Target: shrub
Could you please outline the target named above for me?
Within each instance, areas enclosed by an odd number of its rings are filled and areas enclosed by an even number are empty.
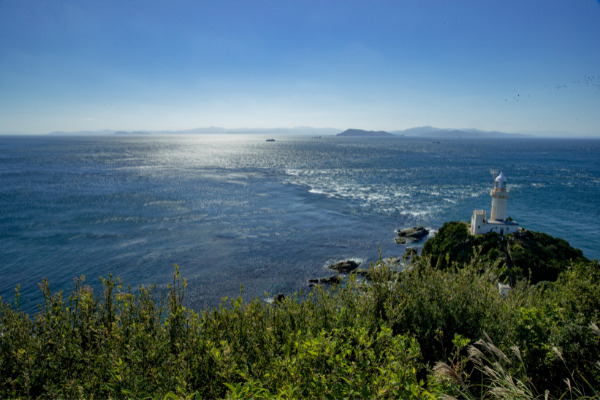
[[[446,222],[439,230],[436,236],[425,243],[421,254],[431,260],[431,264],[442,269],[474,263],[484,270],[491,264],[498,264],[501,268],[497,271],[501,280],[515,282],[520,279],[528,279],[534,284],[543,281],[555,281],[559,275],[570,262],[589,261],[583,257],[581,250],[573,248],[563,239],[555,238],[543,233],[521,230],[503,237],[496,233],[492,232],[482,235],[474,236],[470,234],[466,222]]]
[[[511,380],[528,396],[541,396],[547,389],[549,398],[565,395],[593,396],[599,384],[600,331],[597,327],[600,307],[600,269],[597,262],[571,263],[554,283],[533,285],[521,280],[504,299],[496,288],[499,264],[483,266],[475,257],[467,264],[441,269],[422,256],[402,274],[382,260],[371,267],[368,282],[358,282],[353,276],[330,288],[317,287],[306,295],[300,292],[272,304],[256,300],[225,299],[219,307],[195,312],[184,305],[186,283],[177,270],[165,294],[157,291],[155,286],[133,289],[110,277],[103,280],[104,292],[98,297],[81,277],[68,297],[52,292],[46,280],[40,285],[43,298],[39,313],[31,317],[20,311],[18,290],[13,305],[0,301],[0,398],[70,397],[270,398],[359,397],[432,398],[443,394],[491,398],[506,391],[483,364],[507,382]],[[510,362],[469,358],[469,345],[483,339],[508,356]],[[452,371],[461,379],[452,383],[431,372]],[[517,363],[512,348],[520,349]]]

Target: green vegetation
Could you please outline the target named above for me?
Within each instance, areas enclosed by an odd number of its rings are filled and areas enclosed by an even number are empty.
[[[459,221],[446,222],[440,229],[435,237],[426,242],[422,251],[422,255],[431,259],[432,264],[440,268],[447,268],[453,265],[461,265],[469,262],[474,256],[481,265],[499,263],[503,265],[500,275],[501,279],[515,282],[522,279],[527,279],[534,284],[543,281],[555,281],[558,277],[560,272],[571,262],[583,262],[588,261],[580,250],[572,247],[563,239],[555,238],[543,233],[524,230],[502,237],[498,234],[493,232],[483,235],[471,236],[467,224]]]
[[[384,259],[371,267],[369,282],[360,282],[353,276],[328,289],[317,287],[309,294],[299,293],[272,304],[255,300],[246,304],[240,299],[226,299],[220,307],[198,313],[184,306],[185,281],[176,268],[174,279],[164,296],[153,287],[132,289],[109,277],[100,296],[94,294],[81,277],[68,297],[50,291],[47,281],[40,285],[44,299],[37,314],[31,317],[20,311],[17,297],[12,305],[0,300],[0,397],[135,398],[437,398],[552,398],[599,398],[600,378],[600,267],[597,261],[579,260],[563,264],[556,281],[533,285],[522,279],[504,299],[497,290],[497,278],[503,269],[502,261],[490,262],[481,247],[459,264],[426,256],[420,257],[404,272],[395,271]],[[444,262],[457,268],[439,268]]]

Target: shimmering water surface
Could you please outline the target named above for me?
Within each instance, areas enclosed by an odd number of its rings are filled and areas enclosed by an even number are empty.
[[[198,135],[194,136],[28,137],[0,137],[0,295],[5,299],[12,298],[16,284],[21,283],[22,306],[32,312],[41,298],[37,284],[46,276],[54,290],[71,290],[73,278],[85,274],[87,282],[98,289],[100,276],[113,275],[132,285],[156,283],[163,288],[171,280],[175,262],[189,282],[188,302],[196,308],[218,304],[223,296],[238,296],[242,284],[246,298],[307,288],[308,278],[329,276],[326,264],[348,258],[375,261],[380,247],[384,257],[401,256],[405,247],[394,244],[395,230],[420,224],[435,230],[448,220],[469,220],[473,209],[490,209],[491,168],[504,171],[511,191],[507,213],[525,227],[564,238],[590,258],[600,258],[600,140],[497,139],[493,140],[443,140],[439,143],[424,139],[404,138],[381,139],[326,137],[320,139],[278,136],[275,142],[265,142],[265,135]]]

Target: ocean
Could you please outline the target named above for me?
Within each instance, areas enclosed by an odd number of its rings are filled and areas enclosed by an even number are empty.
[[[222,298],[239,296],[242,285],[244,299],[267,299],[275,294],[309,290],[308,279],[331,276],[326,265],[346,259],[361,260],[366,267],[377,259],[402,256],[405,246],[395,244],[396,230],[421,224],[434,232],[447,220],[469,220],[473,209],[491,209],[492,170],[505,173],[510,191],[507,213],[523,227],[565,239],[591,259],[600,257],[600,140],[534,139],[433,139],[398,137],[391,138],[303,137],[275,136],[275,142],[267,142],[267,135],[149,135],[72,137],[62,136],[0,136],[0,297],[12,301],[16,285],[20,284],[22,309],[34,313],[42,298],[37,284],[46,276],[53,291],[71,292],[74,278],[82,276],[99,294],[101,277],[111,274],[132,287],[156,283],[160,289],[172,281],[175,263],[189,283],[185,301],[196,310],[220,304]]]

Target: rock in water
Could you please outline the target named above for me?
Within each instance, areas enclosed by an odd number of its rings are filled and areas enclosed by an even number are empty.
[[[338,276],[336,275],[334,275],[328,278],[323,278],[319,279],[319,283],[324,284],[337,284],[341,283],[342,279]]]
[[[274,298],[274,302],[276,303],[280,303],[285,299],[285,295],[281,293],[279,294],[277,294]]]
[[[396,244],[403,244],[419,240],[425,237],[429,234],[428,230],[422,226],[418,226],[414,227],[396,231],[398,234],[398,238],[396,238]]]
[[[360,263],[353,260],[346,260],[331,265],[327,268],[337,271],[341,273],[349,273],[356,269],[360,264]]]

